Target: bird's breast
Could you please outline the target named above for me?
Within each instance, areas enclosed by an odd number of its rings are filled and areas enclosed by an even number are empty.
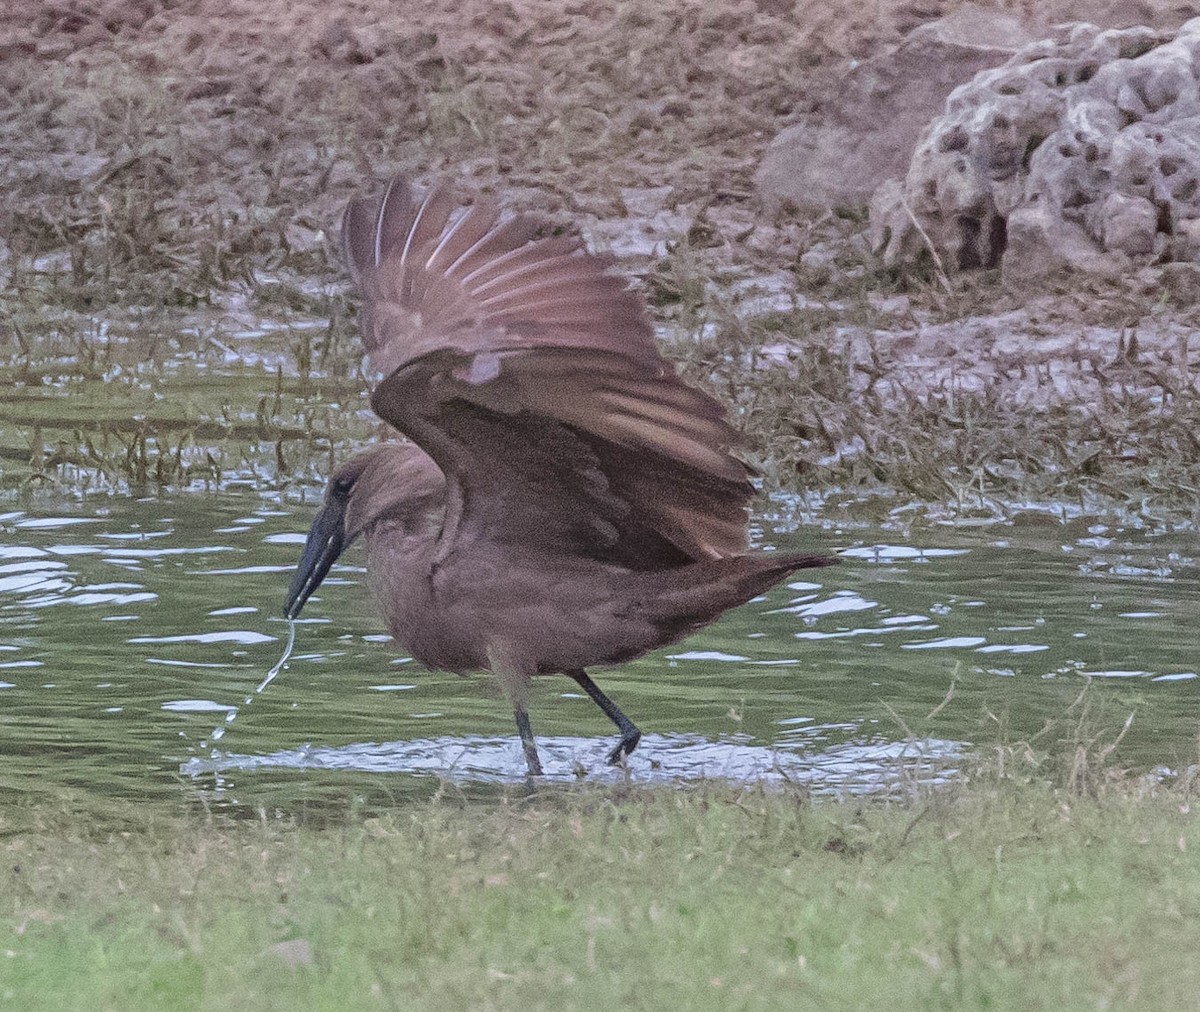
[[[582,561],[509,555],[500,549],[453,554],[434,566],[431,543],[393,537],[368,540],[368,568],[371,584],[393,637],[413,658],[429,668],[460,673],[493,668],[496,656],[526,675],[577,669],[635,656],[652,646],[653,633],[639,619],[630,616],[622,590],[631,575],[615,567]]]

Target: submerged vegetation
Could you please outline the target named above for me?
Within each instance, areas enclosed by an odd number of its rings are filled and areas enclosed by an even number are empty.
[[[1064,500],[1089,511],[1108,508],[1193,519],[1200,494],[1200,398],[1185,341],[1173,351],[1139,348],[1136,329],[1121,330],[1102,362],[1100,351],[1067,370],[1042,364],[1012,365],[1012,382],[932,382],[920,364],[899,363],[887,348],[890,337],[878,328],[846,329],[837,308],[744,315],[717,302],[687,332],[670,323],[666,348],[687,375],[726,401],[745,436],[747,458],[764,472],[769,487],[857,497],[882,494],[1003,514],[1010,505]],[[352,308],[343,295],[329,295],[310,313],[271,307],[270,317],[145,313],[103,322],[17,307],[7,318],[10,354],[0,370],[0,485],[9,490],[48,483],[67,491],[219,485],[228,480],[254,480],[274,489],[322,480],[331,462],[378,431],[367,410]],[[1076,385],[1076,394],[1063,396],[1064,381]]]

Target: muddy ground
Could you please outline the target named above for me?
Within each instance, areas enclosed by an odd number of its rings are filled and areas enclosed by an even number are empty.
[[[1200,344],[1195,292],[1139,277],[1102,287],[1082,279],[1045,292],[1011,291],[990,274],[956,278],[949,289],[929,276],[883,272],[865,245],[861,214],[763,215],[751,178],[771,137],[803,115],[820,115],[852,61],[870,56],[957,3],[620,2],[575,4],[438,0],[417,6],[388,1],[65,0],[0,8],[0,358],[12,397],[71,376],[109,381],[121,366],[238,355],[237,339],[266,317],[308,337],[281,345],[274,403],[242,406],[248,427],[193,412],[186,438],[152,411],[48,432],[34,415],[13,410],[1,420],[0,487],[82,480],[94,487],[220,479],[225,469],[212,447],[231,438],[274,447],[264,480],[316,479],[333,444],[369,433],[369,423],[314,422],[312,375],[353,398],[362,387],[343,268],[330,237],[346,199],[404,169],[424,181],[445,177],[545,215],[550,226],[578,228],[639,279],[681,367],[735,404],[753,459],[779,487],[972,502],[989,510],[1031,500],[1114,504],[1127,510],[1192,516],[1200,499]],[[1045,22],[1086,16],[1109,23],[1133,4],[1065,3],[1000,5]],[[801,255],[824,250],[825,269],[802,266]]]

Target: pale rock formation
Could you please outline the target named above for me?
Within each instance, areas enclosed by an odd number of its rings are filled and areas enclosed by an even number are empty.
[[[1173,32],[1141,27],[1103,31],[1090,24],[1060,25],[1054,37],[1023,48],[1002,66],[983,72],[953,92],[915,150],[904,181],[890,180],[876,190],[871,206],[871,241],[891,266],[933,250],[945,270],[1000,266],[1014,280],[1033,280],[1065,268],[1114,277],[1153,264],[1200,259],[1200,19],[1192,19]]]
[[[832,206],[864,206],[883,179],[904,173],[913,149],[930,120],[942,109],[948,93],[981,70],[1000,64],[1033,38],[1017,19],[1004,13],[965,5],[946,17],[913,30],[895,49],[854,66],[848,73],[837,101],[822,111],[821,119],[788,127],[773,140],[754,178],[764,207],[770,214],[786,204],[823,210]]]

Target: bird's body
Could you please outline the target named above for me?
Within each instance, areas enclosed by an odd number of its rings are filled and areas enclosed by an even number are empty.
[[[487,669],[499,677],[512,701],[531,773],[541,771],[524,704],[530,678],[563,673],[575,679],[615,722],[623,735],[612,759],[624,759],[641,734],[585,673],[587,667],[620,663],[684,636],[759,593],[795,569],[827,564],[825,556],[746,553],[748,470],[728,452],[734,437],[715,401],[681,381],[658,352],[640,300],[573,238],[532,239],[533,225],[478,204],[462,212],[442,189],[416,203],[404,183],[395,181],[379,205],[356,201],[346,211],[343,234],[352,271],[365,293],[361,330],[373,365],[385,374],[370,398],[375,411],[413,441],[382,443],[336,470],[292,587],[286,613],[294,617],[347,543],[364,538],[370,582],[395,639],[427,667],[462,673]]]
[[[750,555],[640,572],[618,563],[540,550],[531,536],[531,548],[518,551],[503,543],[484,542],[469,553],[453,553],[435,565],[434,559],[445,516],[444,496],[426,496],[402,505],[366,526],[364,533],[369,582],[377,599],[385,603],[404,602],[404,608],[386,608],[390,632],[422,665],[461,674],[495,667],[502,658],[510,669],[523,675],[554,674],[595,666],[619,664],[683,636],[774,583],[778,573],[795,567],[795,556]],[[425,455],[411,445],[391,442],[371,451],[372,467],[388,467],[379,459],[389,454],[407,465]]]

